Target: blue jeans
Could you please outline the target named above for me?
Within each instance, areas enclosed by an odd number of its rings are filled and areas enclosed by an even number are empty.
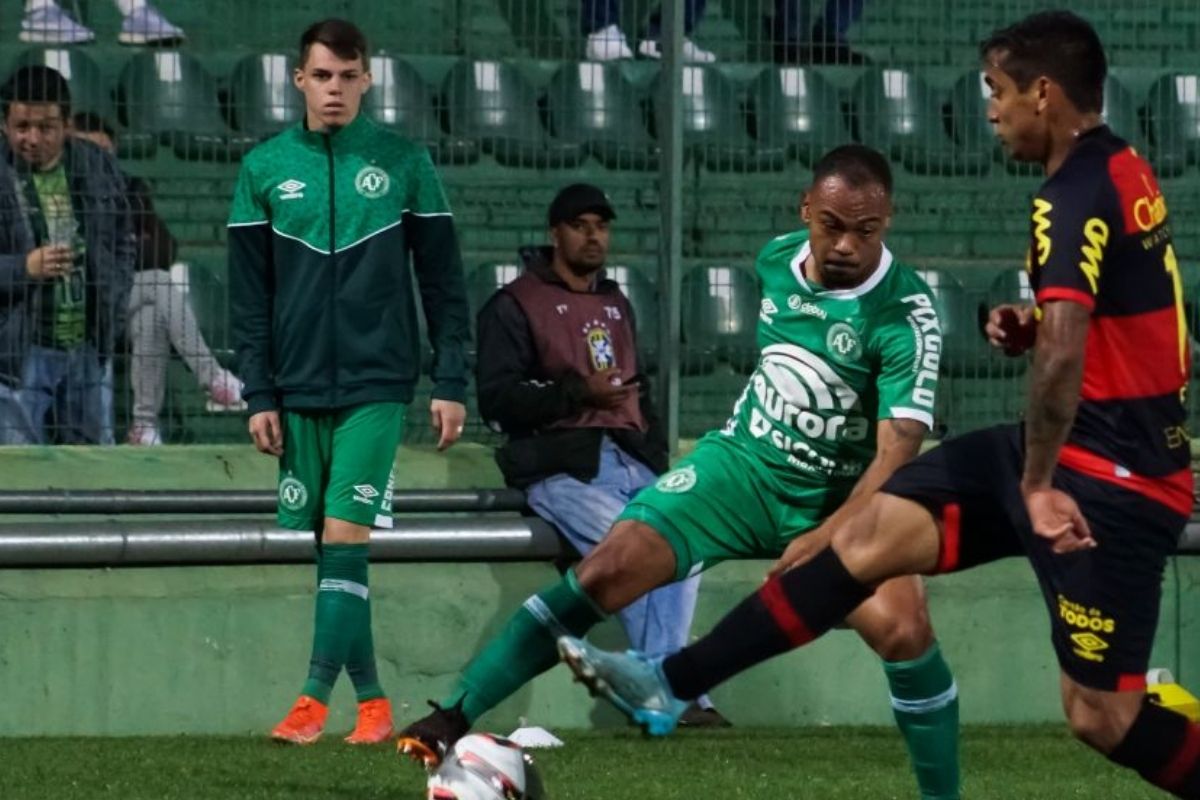
[[[820,20],[811,35],[813,40],[845,44],[848,28],[862,16],[865,0],[827,0]],[[786,42],[810,42],[811,6],[817,0],[775,0],[774,39]]]
[[[568,475],[557,475],[532,485],[527,492],[528,504],[538,515],[552,524],[585,556],[595,548],[606,534],[619,514],[638,491],[656,480],[655,474],[644,464],[622,450],[606,437],[602,445],[599,474],[589,483],[583,483]],[[687,646],[700,580],[698,575],[680,582],[661,587],[636,600],[618,614],[633,647],[654,657],[672,653]]]
[[[620,0],[581,0],[581,21],[583,33],[587,35],[611,25],[619,25]],[[690,34],[699,20],[703,16],[706,0],[684,0],[684,26],[685,34]],[[645,38],[657,40],[661,32],[661,17],[660,12],[657,8],[651,16]]]
[[[113,444],[113,374],[111,358],[102,363],[94,347],[86,344],[64,350],[32,346],[25,354],[20,385],[14,389],[0,385],[0,444],[45,444],[51,439],[66,444]],[[55,437],[48,436],[49,431],[57,432]]]

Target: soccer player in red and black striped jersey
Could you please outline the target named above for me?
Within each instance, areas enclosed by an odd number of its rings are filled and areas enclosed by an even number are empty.
[[[1050,613],[1067,718],[1076,735],[1112,760],[1182,798],[1200,798],[1200,726],[1145,699],[1145,676],[1157,621],[1164,566],[1190,514],[1193,500],[1184,404],[1190,361],[1180,282],[1165,201],[1149,165],[1101,120],[1107,59],[1091,25],[1069,12],[1045,12],[997,32],[980,47],[990,92],[989,119],[1012,158],[1042,163],[1048,177],[1033,202],[1028,268],[1037,299],[1034,307],[1002,306],[992,311],[986,329],[990,341],[1013,356],[1033,350],[1025,423],[974,432],[949,441],[898,470],[862,511],[835,530],[831,545],[814,556],[789,549],[764,587],[735,608],[706,638],[660,662],[605,653],[575,640],[559,644],[577,674],[640,720],[674,709],[750,665],[810,641],[841,621],[885,580],[901,574],[950,572],[1024,552],[1032,563]]]

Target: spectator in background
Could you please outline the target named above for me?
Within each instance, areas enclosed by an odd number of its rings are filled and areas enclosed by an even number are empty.
[[[774,18],[768,26],[769,34],[773,44],[775,60],[779,63],[820,64],[844,64],[849,65],[865,63],[865,57],[849,48],[847,41],[847,31],[862,15],[866,0],[826,0],[823,13],[814,28],[811,24],[811,6],[818,0],[775,0]]]
[[[581,16],[583,32],[587,37],[586,46],[586,58],[590,61],[607,61],[633,58],[634,54],[620,26],[620,0],[581,0]],[[637,51],[640,56],[652,59],[659,59],[663,56],[660,43],[661,31],[661,13],[657,9],[652,16],[644,38],[638,45]],[[703,15],[706,0],[684,0],[684,31],[689,36]],[[712,63],[717,59],[714,54],[699,47],[689,37],[683,40],[683,61],[690,63]]]
[[[155,211],[149,187],[141,178],[126,176],[127,193],[136,245],[136,262],[128,306],[128,332],[131,345],[130,378],[133,396],[133,421],[125,440],[131,445],[158,445],[162,443],[158,422],[164,401],[167,369],[172,344],[209,396],[207,407],[210,412],[245,410],[238,378],[219,364],[204,339],[189,301],[187,265],[177,261],[177,242]],[[73,116],[74,135],[97,145],[110,154],[115,154],[116,142],[113,128],[95,113],[83,112]]]
[[[58,71],[39,65],[19,68],[0,90],[5,140],[0,152],[0,441],[11,444],[57,442],[112,444],[112,358],[123,329],[135,256],[125,181],[113,157],[91,143],[70,138],[70,95],[67,83]]]
[[[26,0],[19,38],[24,42],[44,44],[78,44],[90,42],[96,38],[94,32],[74,19],[53,0]],[[184,31],[171,23],[155,8],[144,0],[114,0],[123,18],[122,26],[117,38],[120,43],[130,45],[165,45],[178,44],[185,39]]]

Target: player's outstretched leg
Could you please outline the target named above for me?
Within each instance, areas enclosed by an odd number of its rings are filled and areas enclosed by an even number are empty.
[[[960,778],[958,744],[959,714],[957,685],[934,637],[925,602],[922,582],[918,577],[909,576],[885,581],[872,597],[845,620],[881,658],[889,685],[894,716],[907,745],[922,800],[957,800],[960,796]]]
[[[653,658],[631,649],[623,654],[605,652],[576,637],[564,636],[558,640],[558,654],[593,695],[606,698],[649,734],[655,736],[665,736],[674,730],[690,702],[674,697],[661,670],[661,658]]]
[[[481,715],[557,662],[556,639],[564,635],[581,636],[612,612],[674,577],[674,554],[667,542],[647,524],[622,520],[595,550],[557,583],[528,598],[500,631],[464,669],[452,693],[430,714],[401,730],[398,749],[430,765],[439,763],[443,755]]]
[[[1148,699],[1143,690],[1114,692],[1102,691],[1083,686],[1064,674],[1062,680],[1064,707],[1071,727],[1076,736],[1117,764],[1134,770],[1148,782],[1180,798],[1200,800],[1200,726],[1177,713],[1157,705]]]
[[[867,507],[845,523],[834,535],[833,545],[801,565],[771,579],[732,610],[705,637],[662,661],[660,670],[672,697],[678,700],[692,700],[749,667],[816,639],[848,616],[874,593],[874,586],[891,577],[930,571],[937,565],[939,533],[930,513],[917,504],[891,495],[876,494]],[[637,671],[634,661],[637,655],[609,654],[613,660],[606,660],[608,670]]]

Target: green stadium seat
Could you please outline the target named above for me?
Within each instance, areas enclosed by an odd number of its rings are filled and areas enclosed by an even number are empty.
[[[481,265],[471,272],[466,280],[468,299],[473,316],[478,314],[483,307],[496,291],[519,277],[523,268],[518,262],[492,262]]]
[[[942,374],[949,377],[977,377],[990,374],[994,366],[989,346],[979,332],[977,307],[961,281],[949,271],[934,269],[922,269],[916,271],[930,287],[942,327],[943,346],[941,362]]]
[[[535,168],[572,168],[582,162],[583,148],[577,143],[560,141],[550,137],[541,124],[537,92],[513,65],[497,61],[463,61],[454,66],[445,78],[444,91],[450,130],[454,136],[477,142],[502,165]]]
[[[750,137],[746,114],[742,107],[738,91],[734,84],[714,67],[684,66],[682,78],[682,115],[683,139],[687,154],[711,170],[745,172],[781,169],[785,162],[785,147],[770,143],[759,143]],[[656,113],[656,127],[661,128],[662,113]],[[656,81],[654,93],[657,103],[661,102]]]
[[[1104,88],[1104,104],[1102,113],[1108,126],[1119,136],[1125,139],[1141,153],[1148,153],[1147,142],[1139,116],[1137,104],[1130,90],[1122,83],[1110,74],[1107,77]],[[1172,171],[1166,174],[1177,174]]]
[[[658,359],[659,320],[657,291],[654,283],[643,270],[622,265],[606,266],[606,276],[617,282],[633,309],[635,317],[639,353],[642,360],[640,370],[648,374],[657,371]]]
[[[1150,89],[1147,112],[1151,142],[1151,156],[1158,171],[1164,175],[1179,175],[1188,163],[1195,164],[1200,162],[1200,74],[1176,74],[1161,77]]]
[[[36,65],[49,67],[60,73],[69,84],[72,112],[93,112],[112,122],[113,110],[111,98],[100,68],[85,51],[77,48],[55,47],[29,49],[18,55],[12,66],[12,73],[21,67]]]
[[[987,118],[987,107],[990,91],[984,82],[984,73],[979,70],[973,70],[959,77],[951,90],[951,132],[956,145],[968,152],[987,154],[988,158],[1002,159],[1003,155],[1001,147]]]
[[[850,139],[837,92],[817,71],[801,67],[770,67],[762,71],[751,90],[757,141],[771,150],[783,148],[791,159],[798,160],[811,167],[825,151]]]
[[[972,151],[956,144],[947,133],[943,121],[943,101],[919,75],[906,69],[871,68],[861,76],[853,91],[857,135],[860,141],[879,150],[911,172],[940,175],[981,175],[988,171],[992,155],[985,150]]]
[[[654,169],[658,167],[659,148],[647,131],[644,108],[638,92],[624,76],[619,65],[611,63],[572,62],[564,65],[555,75],[548,90],[549,116],[553,132],[560,140],[582,144],[590,154],[606,166],[615,169]]]
[[[388,56],[376,55],[371,58],[372,86],[364,98],[364,112],[377,122],[427,146],[434,160],[442,164],[469,164],[478,160],[479,148],[476,142],[448,137],[442,129],[430,88],[411,64]]]
[[[67,80],[70,88],[72,113],[87,112],[97,114],[113,126],[117,133],[118,157],[122,159],[151,157],[154,152],[157,139],[152,135],[132,130],[121,130],[113,107],[111,95],[100,68],[84,51],[77,48],[48,47],[26,50],[17,57],[12,70],[29,65],[43,65],[56,70]]]
[[[293,83],[293,73],[296,65],[294,57],[276,52],[248,56],[237,63],[231,76],[229,97],[231,122],[238,132],[261,139],[266,139],[303,120],[305,112],[304,97]]]
[[[178,158],[186,159],[226,161],[238,159],[257,142],[256,138],[232,132],[220,116],[216,82],[195,57],[183,51],[166,50],[157,52],[143,52],[133,56],[122,71],[118,85],[118,106],[123,120],[128,127],[156,135],[165,144],[169,144]]]
[[[756,339],[760,294],[756,279],[749,271],[731,264],[697,267],[684,274],[681,287],[682,339],[685,346],[684,362],[690,371],[703,371],[712,357],[727,361],[736,371],[748,373],[754,369],[758,354]]]

